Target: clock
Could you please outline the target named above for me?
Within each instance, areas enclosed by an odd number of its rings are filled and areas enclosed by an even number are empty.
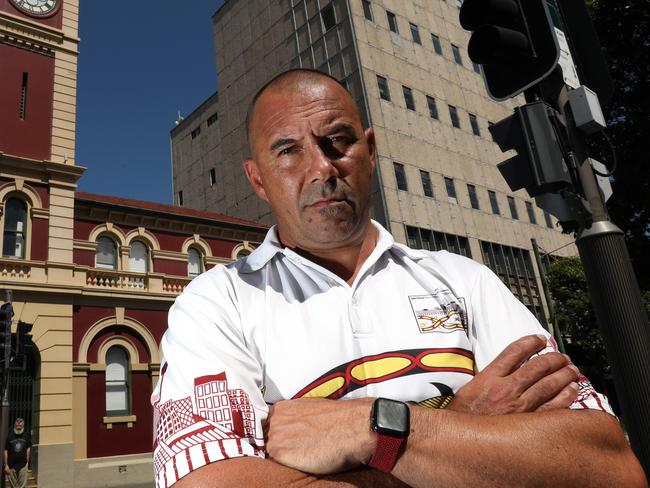
[[[22,12],[35,17],[48,17],[54,14],[59,8],[62,0],[9,0],[13,5]]]

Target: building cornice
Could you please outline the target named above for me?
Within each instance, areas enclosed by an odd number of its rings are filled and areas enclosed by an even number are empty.
[[[0,151],[0,176],[14,180],[16,176],[21,176],[28,180],[43,182],[43,173],[47,174],[49,181],[46,182],[52,186],[62,186],[76,188],[76,183],[87,168],[70,164],[57,163],[53,161],[45,160],[35,160],[18,156],[7,154]]]
[[[78,50],[79,38],[67,34],[62,30],[38,23],[26,18],[13,15],[7,12],[0,11],[0,42],[14,45],[39,52],[44,53],[48,51],[65,51],[71,54],[78,55]]]

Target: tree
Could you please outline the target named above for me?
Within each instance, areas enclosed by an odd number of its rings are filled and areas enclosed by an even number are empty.
[[[650,270],[650,170],[647,138],[650,133],[650,99],[647,95],[650,65],[650,10],[647,0],[588,0],[592,18],[607,59],[614,86],[614,94],[611,100],[604,108],[608,122],[608,132],[618,155],[618,163],[612,184],[614,193],[607,205],[613,221],[624,231],[629,252],[642,290],[650,290],[650,274],[644,271]],[[601,149],[596,157],[605,161],[607,152]]]

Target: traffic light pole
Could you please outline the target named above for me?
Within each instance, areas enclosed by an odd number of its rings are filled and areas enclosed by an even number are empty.
[[[570,112],[566,87],[563,87],[558,101],[559,108],[566,120],[569,142],[578,171],[583,193],[591,208],[593,222],[590,227],[581,229],[576,242],[584,268],[594,310],[606,343],[607,353],[612,365],[614,380],[618,398],[623,412],[623,421],[632,446],[646,473],[650,477],[650,328],[634,271],[629,256],[622,231],[610,220],[588,157],[583,134],[576,127]]]

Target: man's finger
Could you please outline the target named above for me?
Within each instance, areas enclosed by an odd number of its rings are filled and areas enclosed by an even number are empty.
[[[483,370],[483,373],[492,374],[497,376],[504,377],[515,371],[527,360],[534,354],[546,346],[547,340],[545,336],[541,335],[528,335],[520,338],[509,345]]]
[[[576,401],[579,393],[579,387],[577,383],[573,382],[568,385],[553,399],[539,406],[536,411],[543,411],[567,408]]]
[[[568,356],[558,353],[553,352],[537,356],[526,362],[518,369],[509,376],[516,382],[516,391],[521,394],[533,386],[539,383],[546,384],[542,380],[570,364]],[[560,386],[564,387],[571,381],[575,380],[577,376]],[[556,393],[560,391],[560,387]]]
[[[577,380],[578,376],[577,370],[574,366],[570,365],[558,370],[540,380],[523,393],[520,397],[526,407],[526,411],[534,411],[543,405],[556,400],[555,403],[550,404],[550,408],[560,408],[554,405],[568,400],[567,396],[570,392],[564,390]],[[568,405],[563,404],[562,408]],[[574,398],[571,398],[570,404]]]

